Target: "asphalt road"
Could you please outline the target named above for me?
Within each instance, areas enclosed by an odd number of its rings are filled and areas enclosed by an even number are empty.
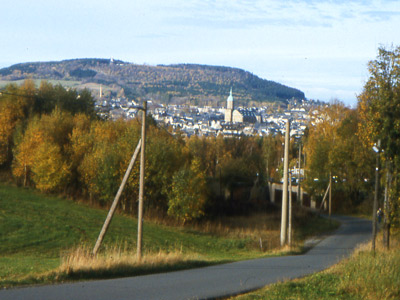
[[[347,217],[334,217],[343,223],[341,227],[333,234],[320,242],[304,255],[268,258],[258,259],[177,272],[128,278],[94,281],[4,290],[0,291],[0,300],[16,300],[20,299],[29,300],[82,300],[86,299],[103,300],[117,300],[140,299],[146,300],[157,299],[208,299],[237,294],[260,288],[266,285],[280,281],[304,276],[325,269],[334,264],[344,257],[350,254],[357,245],[370,239],[372,226],[370,221]]]

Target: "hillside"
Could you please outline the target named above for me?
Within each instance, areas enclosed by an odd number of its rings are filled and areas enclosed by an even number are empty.
[[[40,278],[42,273],[57,269],[66,255],[79,246],[92,249],[108,211],[92,208],[59,198],[43,195],[34,191],[10,186],[0,183],[0,232],[5,233],[0,235],[0,289],[6,286],[26,283],[30,284],[53,279],[49,278],[33,279],[36,277]],[[260,252],[254,247],[249,239],[224,238],[187,230],[159,225],[145,221],[143,242],[146,254],[164,252],[196,253],[192,260],[178,262],[175,266],[152,266],[141,268],[126,268],[117,275],[101,275],[107,277],[133,275],[140,273],[149,273],[193,267],[209,264],[208,260],[217,262],[227,260],[261,256]],[[103,244],[102,253],[108,249],[121,248],[131,251],[136,248],[137,220],[117,214],[113,219]]]
[[[0,70],[0,81],[14,81],[28,78],[37,79],[72,81],[77,81],[89,87],[91,83],[96,87],[101,84],[107,96],[124,95],[131,98],[145,98],[157,100],[161,102],[194,101],[220,101],[224,99],[232,86],[236,100],[243,103],[251,101],[261,102],[265,101],[272,102],[278,101],[283,102],[290,98],[304,99],[305,95],[302,91],[260,78],[246,71],[240,69],[227,67],[186,64],[153,66],[132,64],[118,60],[102,59],[75,59],[55,62],[41,62],[17,64]]]
[[[0,232],[4,233],[0,237],[0,289],[7,286],[63,280],[101,278],[143,274],[168,271],[224,262],[260,257],[272,252],[259,251],[259,238],[269,242],[264,247],[268,251],[279,245],[279,213],[273,212],[244,217],[234,217],[222,219],[217,222],[207,222],[207,226],[188,227],[175,227],[157,224],[148,220],[145,213],[143,239],[145,255],[165,253],[177,253],[182,259],[171,266],[169,261],[154,263],[150,262],[148,266],[126,266],[118,271],[111,266],[109,271],[95,272],[81,276],[61,273],[59,277],[42,276],[43,272],[60,272],[59,267],[63,260],[78,247],[92,249],[107,214],[106,210],[98,209],[53,196],[45,195],[35,191],[0,183]],[[137,219],[126,216],[115,214],[101,249],[102,254],[118,249],[135,256],[137,229]],[[296,210],[296,237],[299,241],[307,236],[335,228],[336,224],[326,219]],[[203,231],[207,227],[209,232]]]

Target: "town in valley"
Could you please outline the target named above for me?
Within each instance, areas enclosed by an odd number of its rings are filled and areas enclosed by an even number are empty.
[[[201,106],[178,104],[161,104],[151,99],[147,101],[148,105],[148,112],[159,125],[172,128],[173,132],[179,131],[182,135],[190,136],[194,135],[203,136],[217,136],[221,134],[224,136],[259,136],[274,135],[279,133],[284,134],[285,130],[285,125],[289,119],[291,123],[291,129],[290,133],[291,137],[301,138],[308,124],[312,124],[320,120],[319,108],[327,104],[323,102],[303,99],[302,100],[292,99],[287,101],[287,105],[267,105],[256,107],[246,107],[240,106],[236,107],[235,102],[233,89],[232,88],[226,97],[225,107],[217,107],[209,105]],[[139,112],[138,107],[142,104],[124,97],[106,99],[102,97],[101,89],[96,102],[96,108],[100,116],[104,118],[116,120],[121,118],[126,119],[131,119],[135,118]]]

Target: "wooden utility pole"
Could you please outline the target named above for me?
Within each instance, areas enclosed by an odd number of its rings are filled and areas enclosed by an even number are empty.
[[[329,177],[330,175],[329,182],[329,188],[330,186],[329,191],[329,217],[331,217],[332,205],[332,175],[330,171]]]
[[[300,172],[301,168],[301,142],[299,145],[299,151],[298,168],[298,178],[297,195],[297,202],[301,204],[299,205],[303,205],[302,200],[301,191],[300,180],[301,176]]]
[[[147,103],[145,100],[143,103],[142,118],[141,147],[140,170],[139,194],[138,221],[138,225],[137,248],[137,257],[139,261],[142,256],[142,239],[143,233],[142,235],[143,221],[143,204],[144,186],[145,164],[145,155],[146,133],[146,125]]]
[[[377,145],[376,152],[376,160],[375,181],[375,190],[373,206],[373,213],[372,215],[373,219],[372,240],[372,251],[375,252],[375,248],[377,231],[377,215],[379,196],[379,184],[380,178],[379,174],[380,166],[380,154],[381,148],[380,146],[381,142],[379,139]]]
[[[286,243],[287,227],[288,209],[287,205],[288,203],[288,175],[289,157],[289,153],[290,131],[290,120],[288,120],[286,124],[285,144],[284,157],[284,172],[283,187],[282,204],[281,225],[281,229],[280,242],[282,248]]]
[[[290,248],[292,245],[292,186],[291,177],[291,173],[290,171],[289,182],[289,208],[288,225],[288,244]]]
[[[115,197],[113,202],[101,231],[97,240],[94,248],[92,252],[94,256],[95,255],[96,255],[100,247],[108,228],[113,216],[118,204],[120,197],[128,179],[138,154],[141,147],[141,140],[139,140],[138,144],[135,150],[130,162],[123,179],[118,191]]]
[[[326,190],[319,209],[320,211],[323,207],[325,211],[327,208],[327,206],[326,199],[330,190],[331,186],[331,181],[330,181]]]
[[[385,187],[384,202],[383,235],[383,246],[387,249],[389,249],[390,243],[390,201],[391,179],[391,164],[389,160],[386,160],[386,180]]]

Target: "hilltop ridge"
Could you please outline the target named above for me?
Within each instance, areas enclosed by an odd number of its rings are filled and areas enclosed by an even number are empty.
[[[159,65],[155,66],[135,64],[113,59],[88,59],[74,59],[58,61],[23,63],[13,65],[7,68],[0,69],[0,80],[5,81],[23,80],[28,78],[50,80],[77,81],[83,84],[94,83],[103,86],[107,96],[107,91],[111,96],[122,95],[134,98],[147,98],[166,103],[177,101],[224,101],[228,90],[233,86],[235,99],[239,103],[245,103],[250,101],[263,102],[285,102],[289,99],[304,99],[306,95],[301,91],[276,82],[263,79],[247,71],[241,69],[221,66],[215,66],[192,64]]]

